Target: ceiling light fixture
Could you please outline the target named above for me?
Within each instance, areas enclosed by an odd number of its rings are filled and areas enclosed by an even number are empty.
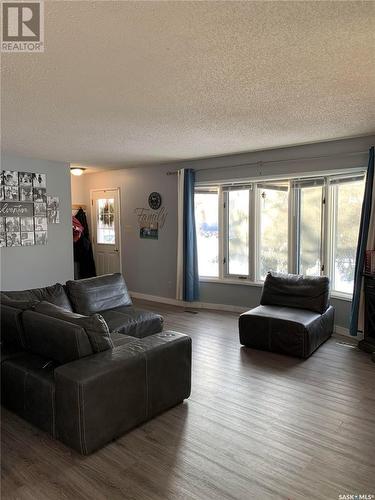
[[[72,175],[79,176],[81,176],[85,170],[85,168],[75,167],[74,167],[70,169]]]

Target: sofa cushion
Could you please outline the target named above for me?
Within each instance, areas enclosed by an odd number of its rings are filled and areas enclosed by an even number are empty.
[[[0,299],[1,303],[22,309],[32,308],[35,304],[35,302],[46,301],[52,303],[65,309],[72,311],[71,305],[63,286],[59,283],[48,287],[17,291],[4,291],[0,293]]]
[[[1,304],[7,306],[22,310],[34,309],[35,307],[39,302],[36,300],[31,299],[29,300],[18,299],[9,297],[5,294],[1,297]]]
[[[86,332],[83,327],[61,319],[45,315],[35,311],[28,310],[24,312],[22,318],[27,349],[33,353],[60,364],[64,364],[93,354],[94,352]]]
[[[163,319],[161,316],[151,312],[142,310],[129,306],[124,306],[102,312],[102,315],[107,323],[110,331],[132,336],[133,337],[141,338],[161,332],[163,328]]]
[[[315,277],[287,274],[281,274],[268,272],[264,284],[260,303],[263,305],[283,306],[308,310],[321,314],[327,310],[329,303],[329,277]]]
[[[334,310],[331,305],[322,315],[308,310],[275,306],[265,306],[261,305],[241,315],[239,319],[240,344],[257,349],[286,354],[303,358],[310,356],[333,332]]]
[[[67,281],[66,286],[69,297],[73,305],[74,311],[84,315],[88,315],[103,311],[112,308],[123,306],[127,306],[132,304],[123,276],[119,273],[115,273],[96,277],[73,281]]]
[[[115,348],[120,346],[129,344],[130,343],[135,342],[138,340],[134,337],[115,332],[111,332],[110,336]]]
[[[77,313],[71,312],[48,302],[42,301],[35,306],[35,311],[48,316],[63,320],[67,322],[72,323],[81,327],[85,330],[90,342],[92,348],[95,353],[104,351],[113,348],[113,344],[110,335],[108,327],[102,316],[98,314],[94,314],[90,316],[85,316]]]

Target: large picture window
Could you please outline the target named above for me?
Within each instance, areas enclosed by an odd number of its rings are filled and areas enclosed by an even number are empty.
[[[328,275],[331,279],[331,291],[350,296],[353,290],[355,259],[364,187],[364,173],[358,173],[297,179],[293,178],[262,182],[250,182],[243,184],[222,185],[197,188],[195,196],[199,272],[201,277],[257,282],[263,281],[268,271],[297,273],[311,276]]]

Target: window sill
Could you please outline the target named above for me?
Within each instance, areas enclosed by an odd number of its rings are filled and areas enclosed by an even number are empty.
[[[263,287],[263,282],[259,281],[255,282],[248,280],[225,278],[221,279],[219,278],[203,277],[199,277],[199,281],[203,283],[212,283],[232,285],[237,285],[257,287]],[[352,300],[352,295],[341,292],[335,291],[331,291],[331,298],[349,302],[353,301]]]
[[[223,279],[217,278],[204,277],[200,277],[199,280],[200,282],[209,283],[215,283],[233,285],[233,284],[238,285],[252,286],[259,287],[263,287],[263,282],[258,281],[256,282],[244,279],[224,278]]]
[[[352,294],[349,294],[341,292],[336,291],[332,291],[331,294],[331,298],[345,301],[352,302]]]

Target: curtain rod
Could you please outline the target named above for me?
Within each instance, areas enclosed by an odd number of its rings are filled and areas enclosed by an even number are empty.
[[[367,149],[366,151],[362,151],[345,153],[335,153],[327,155],[308,157],[286,159],[276,160],[269,160],[252,162],[248,162],[234,165],[230,165],[217,167],[210,167],[195,169],[196,173],[197,172],[212,170],[216,170],[229,169],[247,166],[258,166],[261,168],[265,165],[270,164],[290,162],[294,162],[309,161],[344,156],[354,156],[368,153]],[[176,175],[179,170],[169,171],[165,175]]]

